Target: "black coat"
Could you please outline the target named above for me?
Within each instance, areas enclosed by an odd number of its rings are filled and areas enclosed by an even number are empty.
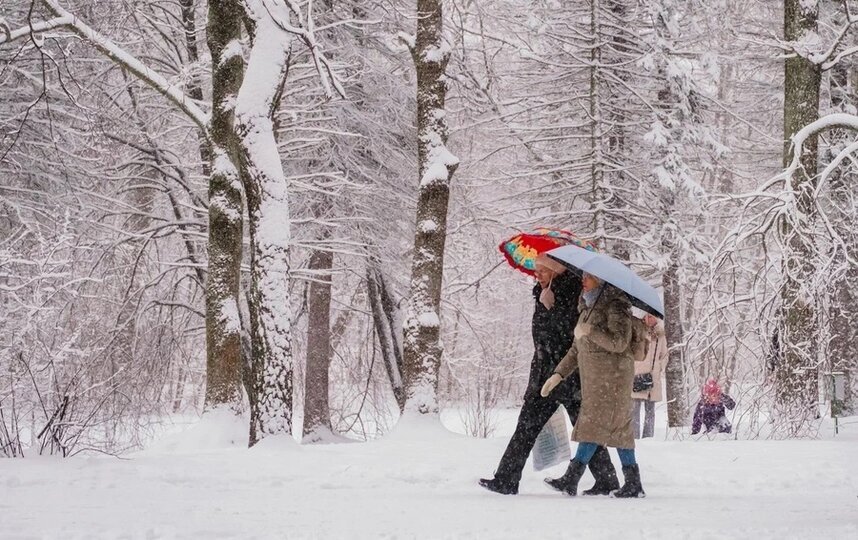
[[[534,350],[529,379],[527,393],[538,395],[544,382],[552,375],[556,367],[572,345],[573,339],[573,332],[578,320],[578,301],[582,288],[581,279],[572,272],[567,271],[553,279],[551,288],[555,296],[555,304],[550,311],[538,300],[543,288],[538,284],[534,287],[533,292],[535,303],[535,309],[532,321],[532,334]],[[567,378],[552,392],[551,397],[558,401],[580,401],[580,382],[577,372]]]

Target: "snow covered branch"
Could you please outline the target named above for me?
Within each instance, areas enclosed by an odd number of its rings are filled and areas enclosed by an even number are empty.
[[[302,15],[300,7],[292,0],[261,0],[264,7],[276,25],[283,31],[296,36],[305,44],[310,52],[324,90],[325,94],[329,99],[333,97],[332,85],[337,94],[342,98],[346,97],[345,91],[339,78],[328,59],[320,48],[315,36],[314,23],[312,12],[312,0],[308,4],[306,16]],[[289,13],[293,14],[296,20],[296,24],[292,24]]]
[[[56,28],[65,27],[73,24],[73,17],[67,16],[53,18],[49,20],[26,26],[13,30],[3,18],[0,18],[0,30],[2,30],[2,34],[0,34],[0,45],[2,45],[30,35],[44,32]]]
[[[792,145],[794,149],[792,161],[784,172],[778,177],[791,178],[798,170],[801,163],[802,149],[805,142],[808,138],[821,132],[833,129],[847,129],[858,132],[858,116],[842,113],[835,113],[823,117],[799,130],[792,138]]]
[[[822,50],[822,37],[815,31],[806,31],[800,40],[784,42],[779,45],[782,49],[800,57],[806,58],[810,62],[819,66],[824,71],[830,70],[846,57],[858,53],[858,47],[853,46],[839,52],[838,50],[855,25],[858,24],[858,17],[854,16],[849,8],[848,1],[844,0],[842,4],[845,21],[828,47]],[[819,16],[819,6],[817,2],[812,2],[803,7],[807,13],[813,12],[815,17]]]
[[[10,41],[14,38],[12,38],[11,28],[4,18],[0,16],[0,30],[2,30],[5,41]],[[4,40],[0,40],[0,44],[2,44]]]
[[[163,76],[151,69],[138,59],[113,42],[94,30],[78,18],[63,8],[54,0],[43,0],[45,5],[56,18],[14,31],[6,31],[9,26],[4,24],[5,42],[28,35],[33,32],[43,32],[54,28],[65,27],[87,41],[113,61],[127,69],[145,83],[166,97],[196,123],[203,133],[207,133],[209,115],[199,107],[197,103],[183,92],[177,85],[171,83]],[[4,39],[0,39],[0,44],[4,43]]]

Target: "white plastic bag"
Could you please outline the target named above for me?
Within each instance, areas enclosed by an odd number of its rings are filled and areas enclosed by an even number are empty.
[[[564,410],[560,405],[553,415],[539,433],[532,451],[533,467],[537,472],[569,460],[571,455],[570,440]]]

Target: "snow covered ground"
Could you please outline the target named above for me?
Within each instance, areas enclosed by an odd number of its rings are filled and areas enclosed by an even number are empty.
[[[569,498],[551,491],[528,463],[518,496],[497,496],[476,486],[477,478],[491,474],[505,446],[515,418],[513,411],[502,416],[497,438],[485,440],[472,439],[437,429],[399,430],[384,439],[367,443],[302,446],[283,440],[270,440],[251,450],[229,445],[230,438],[243,443],[245,427],[237,424],[231,434],[219,426],[200,425],[162,440],[148,450],[120,459],[107,457],[45,458],[0,461],[0,539],[34,538],[93,539],[407,538],[549,539],[554,538],[730,538],[801,538],[858,539],[858,419],[853,418],[838,438],[813,441],[646,440],[638,446],[647,499]],[[562,465],[544,472],[552,476],[563,472]],[[581,484],[588,488],[591,482],[588,474]],[[455,425],[455,417],[448,414],[445,421]]]

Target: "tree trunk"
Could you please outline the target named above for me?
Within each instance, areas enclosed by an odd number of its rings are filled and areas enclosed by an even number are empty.
[[[235,111],[242,163],[246,171],[244,178],[249,220],[251,282],[249,300],[252,348],[252,362],[257,406],[251,411],[250,446],[268,435],[291,434],[292,414],[293,363],[291,333],[291,310],[289,292],[290,267],[289,262],[290,224],[287,186],[275,138],[272,118],[277,97],[286,73],[286,60],[292,37],[277,27],[266,13],[256,13],[250,8],[259,6],[254,4],[246,11],[254,21],[254,37],[245,77],[237,97]]]
[[[669,265],[662,278],[662,283],[664,292],[665,322],[665,335],[669,353],[665,376],[666,380],[666,396],[668,407],[668,427],[674,427],[686,426],[688,422],[688,402],[685,367],[683,359],[683,330],[680,316],[681,308],[681,290],[678,272],[679,268],[678,255],[673,248]]]
[[[411,51],[417,74],[417,109],[419,188],[408,314],[405,327],[404,362],[404,375],[407,399],[405,410],[428,414],[438,414],[437,385],[442,349],[440,342],[440,303],[446,234],[450,182],[459,160],[446,149],[448,133],[445,117],[446,84],[444,73],[450,54],[449,46],[442,40],[443,13],[441,0],[417,0],[417,35]]]
[[[306,441],[313,442],[332,432],[329,405],[329,371],[332,355],[330,317],[332,271],[334,258],[330,251],[314,250],[311,255],[309,263],[313,281],[309,283],[308,300],[308,318],[307,353],[305,375],[304,409],[303,432]]]
[[[778,402],[791,432],[795,432],[815,414],[817,395],[817,345],[819,330],[816,291],[809,290],[814,270],[813,251],[808,234],[814,222],[813,203],[818,156],[818,137],[814,135],[805,141],[800,159],[801,166],[788,181],[795,195],[795,213],[781,226],[781,233],[786,242],[783,268],[781,350],[782,356],[775,369]],[[794,157],[790,138],[799,130],[818,119],[821,76],[821,67],[797,55],[785,60],[784,83],[784,143],[783,162],[786,169]],[[817,34],[818,5],[800,0],[784,0],[784,39],[788,42],[802,42]]]
[[[658,204],[659,232],[661,239],[660,251],[667,257],[667,267],[662,277],[665,312],[665,331],[669,354],[666,370],[666,392],[668,403],[668,426],[673,427],[687,426],[688,418],[687,368],[684,358],[683,293],[684,284],[679,271],[684,261],[682,256],[688,247],[677,232],[682,230],[684,213],[691,210],[694,195],[687,179],[688,171],[684,156],[678,149],[683,145],[683,130],[693,130],[697,122],[694,101],[695,88],[681,88],[670,68],[674,55],[679,32],[669,24],[677,16],[670,2],[656,2],[649,5],[653,15],[654,45],[654,73],[660,84],[654,109],[654,121],[660,124],[667,134],[665,142],[653,142],[654,183]],[[669,182],[662,181],[664,176],[670,178]]]
[[[398,338],[398,329],[396,325],[395,306],[388,290],[387,285],[375,259],[370,258],[367,270],[368,297],[373,317],[375,331],[378,338],[384,362],[385,369],[395,398],[400,411],[404,411],[405,403],[405,391],[402,378],[402,348]]]
[[[199,61],[199,49],[197,44],[196,33],[195,0],[180,0],[182,15],[182,24],[184,31],[189,63],[192,64]],[[205,137],[200,137],[200,154],[204,175],[210,176],[211,172],[211,148],[206,142]],[[198,76],[193,76],[188,84],[187,89],[188,95],[194,99],[202,102],[204,98],[201,84]],[[212,10],[210,1],[210,11]]]
[[[238,45],[241,35],[242,8],[237,0],[209,0],[208,45],[211,52],[213,69],[212,78],[213,106],[210,133],[213,157],[209,188],[208,266],[206,285],[206,325],[207,359],[205,409],[210,409],[225,405],[237,410],[242,405],[240,324],[238,304],[243,228],[241,188],[239,174],[234,164],[239,161],[233,123],[233,112],[229,104],[234,101],[244,77],[244,64]]]
[[[333,433],[330,417],[329,400],[329,373],[332,356],[332,333],[330,315],[332,276],[334,257],[332,251],[312,250],[309,262],[309,268],[312,273],[308,289],[307,307],[308,315],[307,346],[304,387],[303,441],[315,442],[330,440]],[[311,208],[313,217],[318,220],[328,219],[332,205],[329,195],[323,195],[320,201],[313,204]],[[331,239],[331,229],[323,225],[320,242]],[[333,11],[333,0],[325,0],[324,5],[328,11]],[[308,169],[316,167],[316,160],[309,160]],[[326,36],[327,40],[334,41],[334,36]]]
[[[607,233],[605,211],[605,203],[608,197],[604,189],[604,172],[605,167],[603,152],[601,86],[600,73],[601,65],[602,41],[600,33],[601,19],[601,5],[599,0],[591,0],[590,25],[591,40],[590,57],[590,75],[589,106],[591,158],[591,177],[592,187],[590,204],[593,208],[593,219],[592,226],[594,238],[598,247],[603,250],[607,248]]]

